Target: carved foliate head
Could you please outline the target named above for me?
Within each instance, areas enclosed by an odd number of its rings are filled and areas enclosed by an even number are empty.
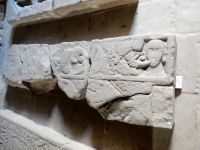
[[[160,63],[162,60],[162,64],[165,64],[166,63],[167,47],[166,43],[160,40],[152,40],[150,41],[144,45],[143,51],[146,56],[147,59],[150,63],[150,67],[153,68],[157,67]]]

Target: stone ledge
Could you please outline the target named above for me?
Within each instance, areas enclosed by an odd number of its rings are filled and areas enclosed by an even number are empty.
[[[0,110],[0,140],[3,139],[3,144],[0,145],[0,149],[8,149],[11,147],[17,148],[25,150],[26,149],[35,149],[39,148],[53,150],[96,150],[85,145],[71,140],[65,137],[49,128],[39,125],[9,110]]]
[[[8,0],[7,5],[7,12],[6,17],[8,21],[11,25],[15,27],[15,26],[31,24],[38,22],[48,21],[49,20],[60,19],[65,17],[69,17],[79,15],[96,11],[108,9],[114,7],[126,5],[131,4],[135,4],[139,1],[137,0],[122,0],[124,1],[118,0],[73,0],[69,1],[65,0],[47,0],[41,3],[37,3],[33,5],[23,7],[19,7],[16,2],[12,0]]]

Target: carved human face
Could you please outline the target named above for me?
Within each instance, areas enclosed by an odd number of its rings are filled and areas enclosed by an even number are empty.
[[[163,55],[164,51],[164,46],[162,42],[163,41],[157,40],[153,40],[149,42],[147,46],[146,53],[147,60],[150,62],[150,67],[153,68],[157,67],[160,63],[162,60]]]

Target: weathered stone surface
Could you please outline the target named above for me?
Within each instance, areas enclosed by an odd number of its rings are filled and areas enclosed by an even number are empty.
[[[182,88],[182,92],[189,93],[198,93],[199,89],[198,88],[199,85],[198,80],[199,70],[198,72],[199,66],[199,57],[198,55],[200,51],[199,42],[199,38],[195,35],[178,35],[176,36],[177,46],[177,54],[176,71],[176,75],[182,76],[183,78]]]
[[[174,118],[175,122],[173,130],[171,137],[171,142],[170,149],[175,150],[181,149],[184,148],[185,150],[190,149],[199,149],[198,138],[199,131],[198,128],[198,108],[199,96],[195,94],[187,94],[183,93],[176,97],[175,103]]]
[[[46,93],[48,93],[53,90],[57,87],[57,79],[55,78],[51,79],[50,79],[39,81],[30,82],[30,86],[29,88],[37,94]]]
[[[139,0],[135,14],[133,15],[134,17],[131,25],[128,26],[129,27],[130,26],[130,30],[128,35],[139,35],[156,34],[160,34],[160,33],[164,34],[164,33],[168,34],[172,34],[176,33],[176,1],[170,0],[161,1],[159,0]],[[179,1],[183,2],[180,0],[179,0]]]
[[[155,86],[152,88],[152,92],[150,96],[151,101],[152,113],[152,123],[154,127],[172,128],[174,122],[173,121],[174,102],[174,94],[173,87],[171,86],[169,87]]]
[[[104,118],[111,120],[117,120],[133,124],[148,125],[157,127],[172,128],[173,100],[174,99],[172,86],[173,82],[174,49],[174,36],[167,36],[159,35],[161,36],[125,37],[92,41],[93,46],[90,55],[92,65],[89,74],[89,79],[86,97],[90,106],[98,109]],[[161,95],[164,94],[164,97]]]
[[[13,45],[8,52],[5,57],[3,65],[3,72],[5,80],[9,84],[15,86],[23,87],[24,86],[22,82],[23,81],[30,82],[34,82],[40,80],[46,80],[46,83],[48,78],[51,83],[50,79],[54,79],[53,78],[51,70],[49,57],[48,46],[44,44],[43,45],[37,44],[33,44],[31,45]]]
[[[83,42],[68,42],[52,45],[39,44],[21,45],[13,45],[10,49],[5,58],[3,69],[5,81],[12,86],[16,86],[30,89],[38,94],[42,93],[46,93],[52,90],[57,86],[57,81],[60,89],[70,98],[80,100],[86,97],[89,105],[99,111],[104,118],[111,120],[116,120],[132,124],[143,125],[167,128],[172,128],[173,102],[174,97],[172,85],[173,83],[174,49],[174,36],[156,35],[158,36],[146,36],[124,37],[100,40],[95,40],[91,42],[81,41]],[[53,73],[56,78],[53,78]]]
[[[90,43],[88,42],[71,42],[66,43],[63,43],[49,46],[51,64],[54,74],[57,78],[59,87],[66,93],[68,97],[79,100],[85,98],[85,96],[87,85],[87,75],[90,67],[89,60]]]
[[[16,1],[12,0],[8,0],[7,3],[6,10],[10,10],[6,12],[6,18],[9,22],[9,20],[13,20],[17,19],[19,12],[23,9],[19,6],[18,6]]]
[[[24,6],[26,7],[21,7],[17,5],[16,1],[12,0],[10,0],[8,1],[7,10],[10,10],[6,14],[6,18],[11,25],[13,26],[17,26],[21,24],[28,24],[33,23],[40,20],[47,20],[54,19],[59,17],[57,14],[52,11],[53,10],[52,7],[53,2],[52,0],[48,0],[44,1],[41,3],[35,3],[34,1],[34,5]]]
[[[159,37],[128,37],[99,40],[93,41],[93,46],[90,55],[92,64],[89,75],[89,79],[99,81],[107,81],[118,91],[124,96],[131,96],[137,94],[149,94],[151,91],[151,86],[156,85],[172,85],[173,79],[172,75],[173,73],[174,46],[174,37],[172,36],[167,37],[161,36]],[[94,99],[90,99],[91,88],[88,89],[87,97],[90,104],[98,102]],[[104,101],[99,106],[104,104],[108,100],[104,99]],[[165,43],[164,40],[168,40]],[[90,87],[91,85],[87,85]]]
[[[199,13],[200,1],[193,1],[187,0],[181,1],[183,0],[178,0],[175,2],[176,6],[176,23],[177,33],[182,34],[187,33],[191,33],[200,32],[200,18]]]
[[[127,98],[129,99],[121,98],[117,99],[102,106],[98,108],[98,110],[102,116],[106,119],[111,120],[116,120],[132,124],[143,125],[158,127],[168,128],[172,128],[173,122],[173,98],[174,100],[173,93],[173,89],[172,87],[168,87],[154,86],[152,89],[152,93],[149,95],[144,95],[140,94]]]
[[[21,18],[22,18],[26,17],[31,16],[45,12],[48,12],[52,10],[52,0],[47,0],[41,3],[37,3],[33,5],[27,6],[23,8],[22,9],[20,12],[18,17]],[[45,16],[44,14],[43,18]]]
[[[128,0],[124,1],[118,0],[106,0],[108,1],[102,0],[94,0],[96,1],[90,0],[47,0],[43,1],[40,3],[38,3],[33,0],[32,0],[34,5],[32,5],[26,6],[22,8],[18,6],[16,2],[13,0],[9,0],[9,5],[7,6],[7,10],[11,10],[11,12],[7,14],[7,18],[9,22],[12,26],[17,26],[23,24],[29,24],[34,23],[38,21],[51,20],[78,15],[84,14],[87,13],[106,9],[119,6],[130,4],[134,4],[138,2],[138,0]]]
[[[0,140],[1,142],[0,149],[5,150],[10,149],[21,150],[38,149],[59,150],[95,150],[85,145],[71,140],[63,136],[49,128],[42,126],[38,125],[35,123],[8,110],[0,110]]]

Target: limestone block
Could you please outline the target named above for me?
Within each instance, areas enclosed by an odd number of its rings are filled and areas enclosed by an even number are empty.
[[[19,12],[23,9],[19,6],[18,6],[16,1],[12,0],[8,0],[7,3],[7,7],[6,5],[7,8],[5,9],[10,11],[6,11],[6,18],[8,21],[15,20],[17,19]]]
[[[125,1],[117,0],[106,0],[108,1],[102,0],[67,0],[69,1],[63,0],[54,0],[53,10],[58,14],[63,17],[69,16],[80,15],[80,14],[92,12],[106,9],[123,5],[133,4],[138,2],[138,0],[123,0]]]
[[[139,1],[137,0],[123,0],[125,1],[117,0],[106,0],[108,1],[102,0],[51,0],[39,1],[42,3],[35,2],[35,0],[32,0],[33,4],[33,5],[26,6],[22,8],[18,6],[16,2],[13,0],[9,0],[9,4],[8,9],[11,12],[7,13],[7,18],[9,22],[12,26],[25,25],[34,23],[39,22],[37,21],[43,22],[47,20],[52,20],[60,18],[69,17],[77,15],[79,15],[87,13],[106,9],[119,6],[130,4],[135,4]],[[15,12],[17,13],[12,13]]]
[[[50,45],[49,47],[51,64],[54,74],[57,78],[58,80],[58,84],[61,90],[63,90],[67,95],[70,98],[79,100],[85,98],[86,89],[87,83],[87,77],[90,65],[89,60],[90,42],[86,42],[82,41],[84,42],[73,42],[63,43],[55,45]]]
[[[13,26],[17,26],[21,24],[29,24],[35,22],[39,20],[47,20],[54,19],[59,17],[57,14],[52,11],[52,0],[48,0],[44,1],[41,3],[36,3],[33,5],[31,5],[23,7],[18,6],[15,0],[9,0],[8,3],[7,10],[6,17],[9,23]]]
[[[151,94],[147,95],[145,95],[139,94],[128,98],[128,99],[124,98],[120,98],[106,104],[98,108],[98,110],[102,116],[106,119],[111,120],[116,120],[132,124],[140,125],[144,125],[156,127],[169,128],[171,129],[173,124],[173,98],[174,100],[173,93],[173,88],[171,87],[153,86]]]
[[[198,55],[200,50],[199,44],[199,40],[197,36],[195,35],[178,35],[176,36],[177,44],[177,55],[176,70],[176,74],[182,76],[183,76],[182,91],[182,92],[189,93],[198,93],[198,88],[199,82],[198,84],[199,66],[199,59]]]
[[[3,72],[5,79],[6,82],[12,86],[12,85],[19,86],[19,87],[23,86],[22,81],[29,82],[34,82],[42,80],[47,80],[45,81],[46,83],[48,78],[51,83],[50,79],[53,79],[50,63],[49,57],[48,46],[44,44],[33,44],[31,45],[12,45],[12,46],[7,53],[4,60],[3,67]],[[47,85],[43,86],[39,89],[44,88],[48,91],[46,88],[48,87]]]
[[[22,150],[39,149],[58,150],[95,150],[95,149],[80,143],[76,142],[65,137],[56,132],[51,129],[37,124],[27,119],[8,110],[0,110],[0,140],[1,142],[0,149],[5,149],[5,150],[9,149]]]
[[[174,119],[175,123],[172,135],[171,136],[171,142],[170,149],[175,150],[181,149],[184,148],[185,150],[190,149],[198,149],[200,148],[196,146],[199,145],[197,141],[199,141],[198,136],[199,132],[198,127],[199,116],[198,115],[198,110],[199,96],[195,94],[187,94],[183,93],[178,96],[175,101]]]
[[[173,122],[173,112],[174,106],[173,108],[174,102],[174,93],[173,88],[171,85],[170,87],[154,86],[152,90],[151,97],[150,96],[151,101],[152,113],[152,123],[154,127],[172,128]]]
[[[156,34],[165,33],[167,34],[172,33],[176,33],[176,15],[175,8],[176,10],[175,1],[169,0],[162,1],[158,0],[139,0],[136,11],[132,18],[132,23],[129,31],[129,35],[139,35]],[[180,1],[182,0],[178,0]]]
[[[24,7],[20,12],[18,17],[21,18],[29,16],[37,15],[36,14],[45,12],[53,10],[52,9],[52,0],[47,0],[41,3],[37,3],[33,5],[27,6]]]
[[[146,36],[124,37],[92,41],[92,48],[90,53],[91,65],[88,80],[88,86],[86,96],[89,105],[99,110],[99,111],[104,118],[111,120],[117,120],[133,124],[154,126],[157,127],[172,128],[173,102],[174,97],[173,94],[173,72],[175,48],[174,45],[174,36],[162,35],[155,36]],[[164,97],[161,97],[163,93]]]
[[[183,0],[178,0],[175,2],[176,6],[176,25],[177,31],[179,34],[190,33],[200,32],[200,17],[199,13],[200,1],[193,1],[187,0],[181,1]]]

